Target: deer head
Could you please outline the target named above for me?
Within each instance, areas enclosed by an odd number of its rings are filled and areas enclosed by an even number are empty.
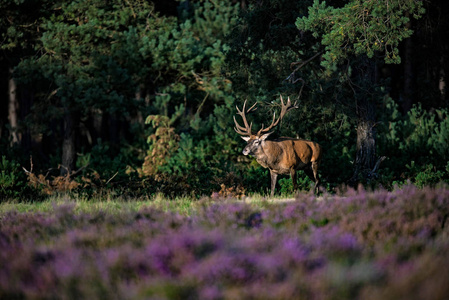
[[[250,154],[255,155],[260,151],[261,144],[265,141],[272,132],[269,131],[276,126],[282,119],[287,112],[298,107],[296,102],[292,105],[289,97],[285,105],[282,96],[280,96],[281,102],[281,112],[278,118],[276,120],[276,113],[273,114],[273,118],[271,124],[267,127],[265,129],[263,123],[260,130],[256,134],[252,134],[251,127],[252,129],[252,123],[248,124],[246,117],[246,114],[250,113],[256,110],[257,101],[253,106],[246,110],[246,105],[247,101],[245,100],[242,110],[240,110],[236,105],[237,114],[241,116],[243,121],[244,126],[241,126],[236,120],[234,115],[234,119],[235,125],[234,130],[247,142],[247,146],[243,149],[243,154],[246,155]]]

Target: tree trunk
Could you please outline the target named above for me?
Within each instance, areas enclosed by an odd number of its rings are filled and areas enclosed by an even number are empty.
[[[358,119],[357,124],[357,138],[356,155],[354,167],[354,172],[352,177],[349,181],[349,184],[354,186],[358,183],[368,181],[372,175],[370,174],[376,163],[376,142],[375,119],[375,106],[373,102],[367,99],[357,101],[357,115]]]
[[[362,82],[369,88],[365,89],[358,87],[355,95],[356,99],[357,131],[356,156],[354,166],[354,172],[351,178],[348,182],[349,185],[354,186],[359,183],[364,182],[369,182],[373,176],[380,163],[384,158],[377,160],[376,155],[376,131],[375,127],[376,123],[376,106],[375,101],[376,93],[374,88],[376,84],[378,75],[375,63],[365,61],[362,65],[357,75]]]
[[[63,147],[62,145],[62,160],[60,172],[61,175],[64,176],[71,173],[75,166],[76,149],[75,146],[75,124],[76,126],[75,118],[76,120],[74,113],[72,112],[66,107],[65,109],[64,120]]]
[[[24,85],[26,86],[21,86],[19,96],[20,94],[19,105],[20,109],[19,120],[24,120],[32,114],[31,108],[32,108],[34,101],[34,92],[33,87],[29,85]],[[21,145],[24,151],[27,152],[31,151],[33,144],[31,130],[30,126],[25,126],[19,136],[21,141]]]
[[[442,103],[443,103],[447,105],[447,103],[445,103],[446,99],[446,85],[445,78],[444,61],[444,56],[441,56],[440,61],[440,68],[439,75],[440,75],[438,87],[440,92],[440,96]]]
[[[412,108],[413,100],[413,81],[414,77],[412,57],[413,45],[412,37],[410,37],[405,40],[404,47],[404,82],[402,102],[402,108],[405,114]],[[406,24],[407,29],[411,28],[411,21]]]
[[[15,81],[12,75],[12,69],[9,69],[9,76],[10,74],[8,89],[9,98],[8,113],[8,118],[10,127],[11,145],[19,144],[20,140],[20,136],[18,132],[18,108],[19,108],[17,96],[17,89]]]

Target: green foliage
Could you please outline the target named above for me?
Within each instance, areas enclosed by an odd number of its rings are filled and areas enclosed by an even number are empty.
[[[448,178],[447,174],[444,174],[444,172],[439,170],[435,170],[434,166],[431,164],[426,165],[426,166],[424,171],[418,172],[415,178],[414,183],[417,187],[422,188],[426,186],[433,186],[438,183],[442,181],[443,177],[444,177]],[[411,162],[414,163],[414,161]]]
[[[385,113],[381,115],[380,131],[381,135],[379,142],[380,154],[388,156],[388,163],[386,164],[384,174],[389,178],[393,177],[396,182],[409,180],[420,187],[427,185],[449,180],[449,173],[447,169],[447,165],[449,161],[449,154],[447,148],[447,136],[443,133],[447,131],[449,121],[447,109],[439,109],[434,112],[425,111],[421,105],[415,105],[404,117],[399,113],[397,104],[388,97],[385,101]]]
[[[14,191],[18,184],[19,186],[23,184],[20,180],[18,175],[20,166],[19,164],[13,161],[7,161],[6,156],[2,156],[0,163],[0,171],[1,169],[0,178],[0,198],[15,197],[20,195],[17,191]]]
[[[77,169],[81,171],[81,175],[96,181],[93,183],[100,186],[97,187],[112,187],[112,183],[110,186],[106,185],[113,179],[117,182],[124,182],[135,179],[137,171],[133,166],[137,165],[140,161],[137,151],[131,147],[121,147],[120,149],[116,149],[110,145],[110,144],[99,139],[96,144],[88,151],[83,151],[82,153],[78,153],[77,166],[76,164]]]
[[[328,182],[343,182],[349,178],[355,149],[355,121],[349,113],[347,107],[351,105],[352,89],[344,82],[348,80],[346,74],[335,74],[330,77],[324,75],[318,59],[312,61],[293,73],[291,69],[320,52],[320,46],[311,35],[303,34],[299,35],[294,23],[299,18],[307,14],[308,7],[313,1],[272,1],[264,1],[263,5],[254,2],[244,11],[231,35],[230,49],[227,53],[227,61],[234,92],[237,96],[236,102],[240,106],[246,98],[251,103],[256,101],[260,104],[256,114],[250,116],[256,130],[270,121],[274,112],[279,113],[279,94],[285,98],[289,96],[293,101],[298,100],[299,108],[290,112],[279,125],[272,137],[281,136],[295,137],[314,140],[322,145],[325,152],[319,175]],[[268,177],[263,177],[263,182],[269,181]]]
[[[315,0],[307,16],[297,19],[296,25],[299,29],[312,31],[315,38],[321,38],[321,43],[325,48],[323,67],[332,70],[338,64],[346,60],[352,54],[358,55],[365,54],[372,59],[375,53],[379,53],[383,56],[386,63],[400,63],[399,44],[403,39],[410,37],[413,32],[407,25],[412,17],[416,19],[422,16],[424,12],[422,1],[407,0],[395,1],[366,1],[354,0],[346,1],[342,7],[336,7],[330,6],[324,1]]]
[[[301,192],[307,192],[311,191],[314,184],[314,183],[308,176],[307,177],[303,171],[298,171],[297,174],[298,191]],[[288,195],[295,191],[293,189],[293,184],[291,178],[280,178],[278,182],[281,195]]]
[[[147,78],[148,66],[140,52],[142,37],[157,27],[153,4],[141,0],[129,1],[112,1],[96,0],[94,1],[64,1],[53,3],[46,12],[39,15],[34,20],[38,25],[35,48],[36,54],[24,58],[16,67],[14,74],[20,88],[26,90],[31,90],[34,95],[32,113],[26,121],[27,125],[37,134],[43,135],[56,147],[50,147],[49,157],[58,156],[58,162],[50,167],[60,164],[60,146],[68,129],[59,125],[68,115],[73,121],[73,126],[70,130],[79,131],[80,123],[87,124],[93,119],[106,120],[101,129],[88,131],[89,146],[75,149],[69,153],[83,152],[85,154],[95,150],[96,135],[105,130],[108,119],[117,129],[120,123],[126,123],[129,130],[129,142],[136,146],[141,142],[143,128],[141,124],[140,134],[134,134],[136,125],[139,126],[139,114],[145,113],[144,102],[137,96],[139,88]],[[115,173],[116,164],[108,164],[115,158],[99,156],[95,159],[105,158],[99,165],[111,167],[101,171],[105,177]],[[110,130],[110,139],[118,143],[118,129]],[[124,142],[119,145],[126,149],[131,146]]]
[[[230,36],[230,48],[227,54],[227,62],[233,84],[233,88],[241,103],[245,99],[256,99],[260,102],[265,101],[270,102],[279,97],[279,93],[289,90],[289,94],[295,94],[299,92],[296,85],[285,85],[285,80],[291,72],[290,64],[313,53],[316,49],[308,40],[301,40],[298,36],[298,32],[294,25],[296,18],[305,14],[311,1],[300,1],[272,0],[261,3],[250,1],[248,9],[242,11],[238,21]],[[311,70],[309,68],[305,73]]]
[[[449,146],[448,148],[449,142],[449,109],[439,109],[435,111],[436,115],[436,119],[438,120],[438,125],[434,127],[434,131],[431,134],[429,143],[430,142],[435,150],[435,154],[443,159],[443,161],[449,161]]]
[[[171,120],[167,116],[155,115],[149,115],[146,120],[146,124],[151,123],[152,127],[156,129],[155,133],[154,133],[148,137],[148,143],[150,144],[150,148],[146,157],[141,171],[143,175],[150,176],[156,176],[164,171],[163,168],[178,147],[179,135],[175,133],[175,130],[172,126],[173,122],[178,118],[173,116]]]
[[[387,63],[399,63],[399,43],[413,33],[407,23],[423,14],[423,1],[402,0],[398,1],[292,1],[286,0],[246,1],[244,7],[234,1],[197,0],[180,2],[177,16],[159,15],[153,2],[140,0],[48,1],[0,1],[0,7],[8,17],[0,20],[1,49],[12,62],[21,60],[14,71],[20,89],[33,94],[31,112],[21,125],[33,135],[42,138],[47,162],[41,169],[55,168],[60,162],[64,115],[71,114],[77,122],[77,168],[83,179],[77,179],[80,184],[90,181],[98,187],[115,187],[114,182],[132,189],[173,194],[210,193],[224,184],[227,188],[242,186],[248,192],[268,192],[270,182],[268,171],[240,153],[245,144],[232,129],[235,107],[244,101],[259,102],[259,111],[251,117],[256,129],[270,121],[274,112],[279,113],[279,94],[299,101],[299,108],[290,112],[279,125],[272,137],[287,136],[314,140],[322,145],[325,153],[319,174],[329,190],[351,177],[356,147],[357,100],[368,99],[383,109],[377,128],[378,153],[390,157],[381,167],[383,181],[403,183],[408,180],[420,186],[448,180],[449,144],[449,119],[447,108],[430,112],[418,105],[403,117],[392,99],[384,99],[385,91],[359,74],[366,74],[364,68],[380,56]],[[2,186],[15,185],[19,189],[20,175],[9,162],[2,172]],[[285,178],[278,181],[281,193],[291,192],[291,179]],[[302,191],[310,188],[308,177],[298,176]],[[103,125],[93,129],[95,121]],[[112,122],[120,133],[114,132]]]
[[[25,174],[21,168],[20,164],[14,160],[9,160],[6,156],[2,155],[0,162],[0,203],[2,200],[19,198],[28,192],[29,192],[26,182],[26,178]]]
[[[230,135],[231,128],[229,116],[233,102],[231,83],[223,74],[225,52],[228,47],[223,40],[237,19],[238,6],[229,4],[225,1],[200,1],[192,3],[188,14],[184,13],[179,24],[173,19],[163,19],[153,36],[144,39],[140,51],[151,63],[151,72],[161,74],[154,79],[156,95],[154,99],[154,113],[147,118],[147,123],[151,123],[153,130],[148,139],[149,148],[142,171],[147,176],[152,176],[158,180],[182,182],[187,189],[209,191],[219,186],[211,184],[211,178],[223,172],[230,171],[232,167],[226,170],[226,166],[231,158],[235,156],[235,142]]]
[[[375,75],[377,67],[381,65],[380,61],[381,57],[387,64],[400,63],[399,48],[400,42],[412,35],[411,18],[419,19],[424,13],[423,1],[416,1],[404,0],[392,2],[388,1],[363,1],[355,0],[343,1],[330,5],[323,1],[316,0],[309,8],[307,15],[297,18],[296,23],[297,28],[303,31],[307,31],[319,44],[319,48],[323,53],[320,65],[323,67],[322,78],[339,78],[336,88],[351,101],[340,101],[345,107],[340,107],[348,117],[354,118],[359,134],[357,138],[357,156],[355,162],[355,173],[350,181],[373,182],[371,174],[376,162],[375,151],[375,143],[368,144],[364,142],[371,136],[377,139],[375,124],[375,107],[384,101],[385,83],[377,79]],[[416,146],[421,151],[425,147]],[[415,136],[410,136],[412,141]]]
[[[50,16],[42,20],[42,35],[37,46],[38,50],[43,54],[39,59],[31,58],[26,60],[19,65],[16,71],[16,77],[25,84],[29,79],[28,75],[30,71],[34,71],[41,80],[46,80],[52,88],[43,100],[53,100],[54,104],[68,106],[71,111],[80,111],[85,114],[87,109],[100,108],[113,112],[133,103],[125,100],[133,97],[140,77],[145,70],[142,58],[138,54],[138,49],[140,36],[145,30],[146,23],[152,21],[146,17],[152,12],[152,6],[136,0],[132,7],[119,1],[109,4],[102,0],[90,1],[71,1],[54,7]],[[51,112],[45,112],[44,117],[52,117]]]
[[[146,132],[149,146],[142,174],[152,177],[150,181],[159,177],[175,182],[185,182],[185,186],[205,186],[193,174],[203,171],[209,183],[213,173],[231,172],[235,167],[229,161],[235,160],[236,148],[229,116],[234,103],[230,82],[224,75],[225,52],[228,48],[224,40],[237,19],[239,5],[221,1],[200,0],[182,4],[179,18],[162,16],[155,12],[154,4],[139,0],[127,1],[116,0],[112,1],[96,0],[91,2],[79,1],[64,1],[53,3],[33,20],[39,28],[35,41],[36,55],[25,57],[15,70],[15,76],[19,85],[28,87],[35,86],[36,98],[33,105],[33,115],[26,123],[38,134],[50,135],[55,151],[50,157],[61,157],[60,146],[64,128],[54,127],[68,114],[85,124],[96,118],[101,121],[108,118],[119,124],[126,123],[131,132],[129,141],[120,141],[121,151],[90,137],[90,146],[75,150],[83,154],[78,156],[78,167],[84,167],[82,174],[86,176],[121,179],[126,170],[131,174],[137,168],[135,160],[144,156],[134,149],[142,147],[143,131],[142,121],[148,114],[157,121],[168,117],[171,125],[155,124]],[[168,127],[172,135],[167,136],[164,132]],[[122,161],[134,163],[130,166]]]
[[[38,37],[35,33],[39,31],[39,22],[35,19],[49,14],[55,4],[55,1],[43,0],[36,1],[14,0],[0,0],[0,7],[4,17],[0,19],[0,37],[2,42],[0,44],[0,50],[4,50],[8,55],[8,60],[19,60],[23,55],[33,53],[33,48]]]

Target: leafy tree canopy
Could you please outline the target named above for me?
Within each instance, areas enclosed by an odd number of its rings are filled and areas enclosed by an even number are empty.
[[[366,54],[370,59],[376,54],[382,55],[386,63],[400,63],[399,44],[403,39],[410,37],[413,32],[407,25],[412,17],[418,19],[425,12],[422,1],[406,0],[393,1],[389,0],[378,1],[372,0],[355,0],[347,1],[341,6],[332,6],[323,1],[315,0],[309,11],[308,15],[297,19],[296,24],[299,29],[311,31],[315,38],[321,38],[321,42],[325,49],[322,65],[329,69],[334,69],[337,64],[345,60],[351,55]]]

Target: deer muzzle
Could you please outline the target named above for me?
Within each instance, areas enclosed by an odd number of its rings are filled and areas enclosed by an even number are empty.
[[[242,152],[245,156],[250,154],[251,152],[251,151],[249,147],[245,147]]]

